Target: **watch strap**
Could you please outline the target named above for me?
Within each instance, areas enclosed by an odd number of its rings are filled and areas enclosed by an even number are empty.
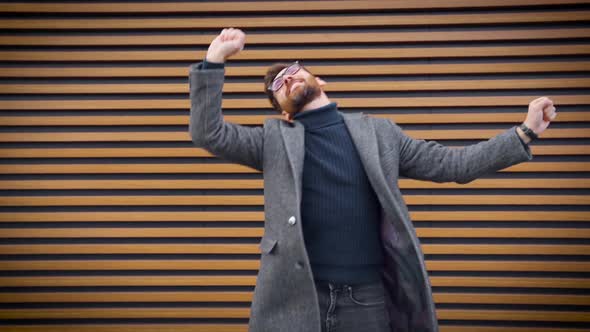
[[[538,135],[531,129],[523,123],[520,125],[520,129],[532,140],[536,140],[538,139]]]

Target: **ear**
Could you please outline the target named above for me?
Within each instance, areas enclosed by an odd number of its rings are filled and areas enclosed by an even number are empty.
[[[316,81],[320,87],[322,87],[326,85],[327,83],[327,82],[320,78],[316,76],[316,78],[315,76]]]
[[[291,114],[285,111],[282,111],[282,114],[285,120],[289,122],[292,122]]]

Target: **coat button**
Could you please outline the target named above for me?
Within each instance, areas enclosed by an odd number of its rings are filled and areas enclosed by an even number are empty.
[[[295,268],[298,269],[302,269],[303,267],[303,263],[299,261],[295,263]]]
[[[291,216],[288,220],[289,225],[295,225],[296,223],[296,218],[293,216]]]

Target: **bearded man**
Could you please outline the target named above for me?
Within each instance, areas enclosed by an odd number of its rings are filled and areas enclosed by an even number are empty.
[[[225,29],[211,43],[204,62],[191,66],[189,75],[191,106],[189,130],[194,144],[220,157],[262,171],[264,178],[265,231],[260,243],[261,259],[250,313],[249,332],[322,332],[329,331],[352,332],[437,332],[438,327],[431,289],[420,244],[398,185],[399,176],[429,181],[467,183],[483,175],[532,159],[528,143],[543,132],[557,114],[552,101],[545,97],[531,101],[523,125],[513,127],[486,141],[458,149],[449,148],[434,142],[409,138],[394,122],[361,114],[342,114],[324,91],[325,82],[298,63],[272,65],[266,74],[264,90],[274,109],[283,115],[283,119],[268,119],[260,127],[247,127],[222,121],[221,107],[225,60],[243,50],[246,35],[238,29]]]

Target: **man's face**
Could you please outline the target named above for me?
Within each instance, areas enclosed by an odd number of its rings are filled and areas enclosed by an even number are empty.
[[[304,106],[321,95],[322,89],[323,81],[313,75],[297,64],[285,68],[276,75],[274,85],[282,84],[279,89],[273,92],[274,97],[281,107],[283,114],[287,119],[291,119],[296,114],[301,111]]]

